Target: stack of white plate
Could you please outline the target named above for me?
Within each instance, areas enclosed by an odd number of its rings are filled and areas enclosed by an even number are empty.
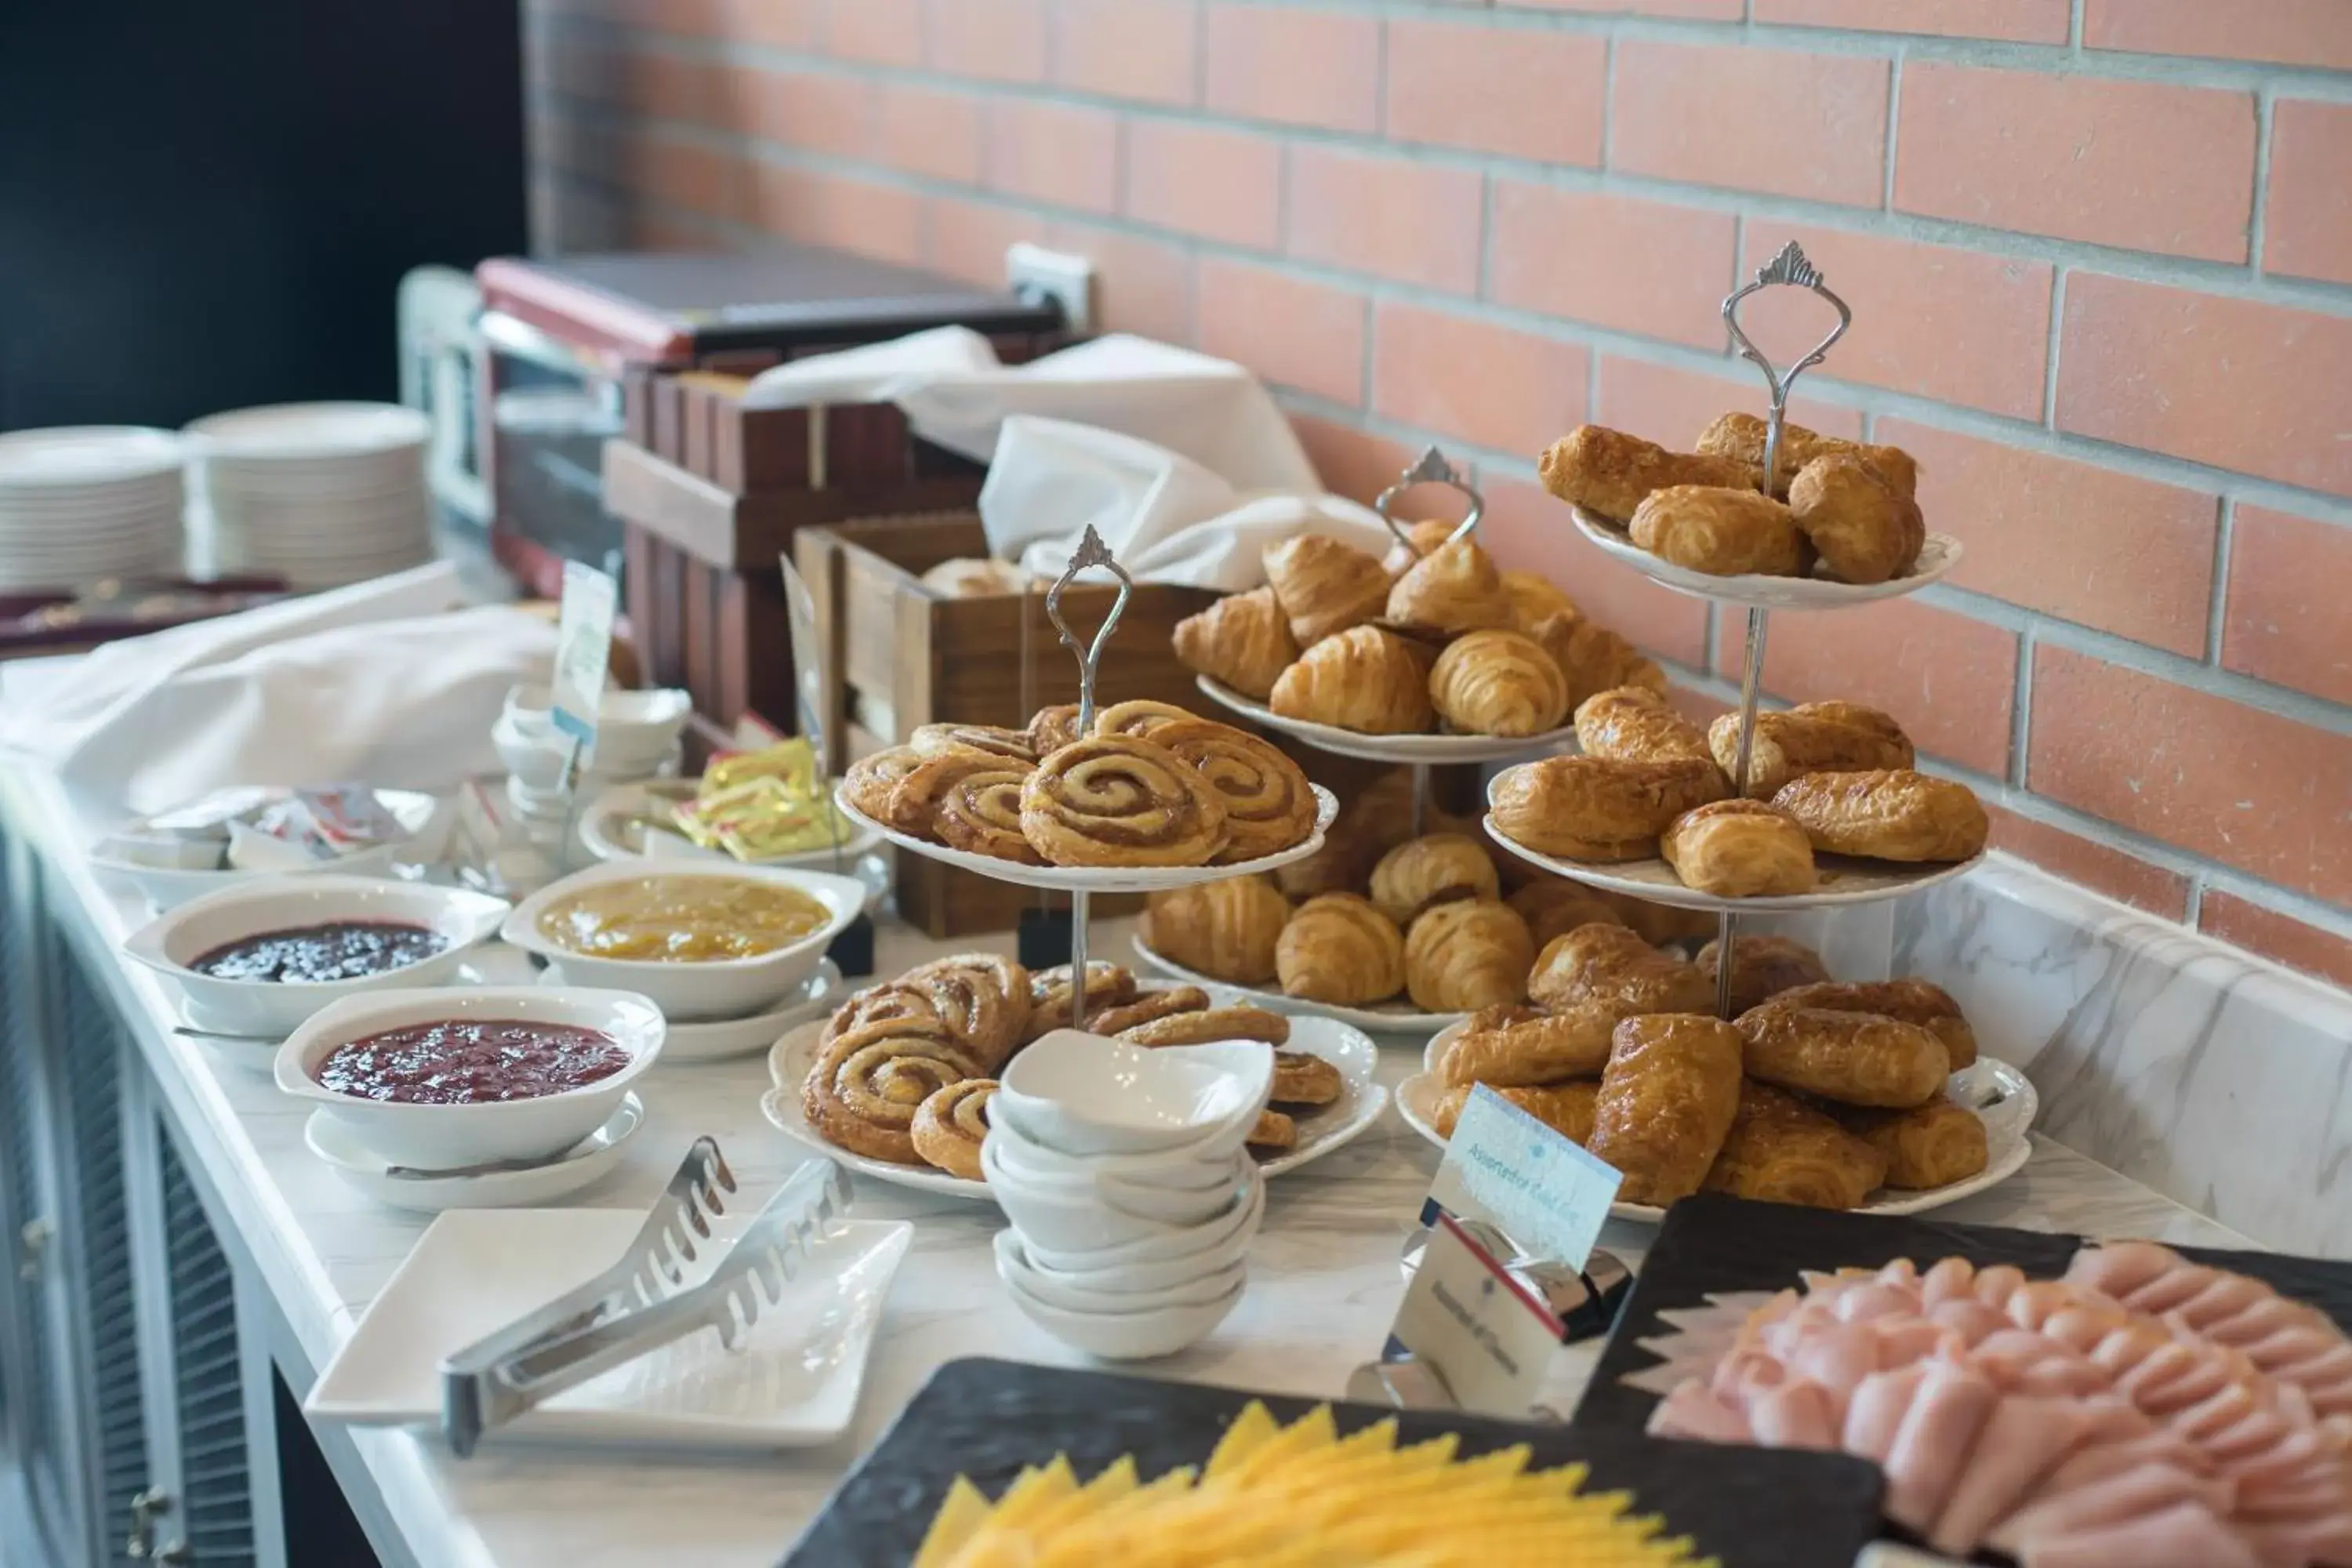
[[[431,558],[430,506],[424,466],[430,425],[421,412],[395,405],[358,403],[320,403],[272,405],[214,415],[189,425],[214,571],[224,574],[255,573],[281,574],[298,588],[324,587],[355,582],[416,565]]]
[[[0,589],[72,589],[106,578],[150,579],[179,576],[183,568],[183,441],[172,432],[137,427],[85,426],[29,430],[0,437]]]

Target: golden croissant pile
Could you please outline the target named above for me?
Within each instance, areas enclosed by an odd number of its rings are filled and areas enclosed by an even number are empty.
[[[850,766],[842,787],[850,804],[867,817],[904,833],[959,849],[1024,864],[1100,868],[1183,867],[1244,862],[1288,849],[1310,837],[1318,814],[1318,801],[1303,771],[1284,753],[1258,736],[1160,702],[1137,700],[1100,710],[1087,736],[1076,735],[1075,704],[1042,709],[1024,731],[980,725],[929,724],[918,727],[907,744],[873,753]]]
[[[1504,837],[1539,854],[1600,865],[1663,858],[1686,886],[1726,898],[1800,895],[1819,886],[1815,852],[1901,863],[1956,862],[1971,858],[1983,849],[1990,825],[1981,804],[1967,784],[1918,773],[1913,743],[1889,715],[1857,704],[1832,700],[1758,715],[1748,756],[1746,796],[1732,799],[1740,733],[1738,714],[1724,714],[1703,731],[1647,689],[1627,688],[1595,694],[1578,708],[1574,721],[1582,755],[1550,758],[1513,768],[1497,778],[1491,800],[1493,825]]]
[[[831,1143],[865,1157],[908,1165],[928,1165],[969,1180],[982,1180],[981,1146],[988,1131],[988,1103],[1003,1064],[1026,1045],[1073,1021],[1072,969],[1068,964],[1034,973],[1002,955],[977,952],[942,958],[854,994],[827,1019],[802,1088],[802,1107],[810,1126]],[[1154,1047],[1241,1039],[1286,1045],[1291,1026],[1283,1016],[1251,1005],[1218,1005],[1198,986],[1178,985],[1143,992],[1130,970],[1097,961],[1087,965],[1086,1029],[1089,1034]],[[1276,1154],[1297,1142],[1297,1119],[1339,1100],[1345,1086],[1337,1066],[1305,1051],[1276,1049],[1272,1107],[1262,1113],[1246,1142],[1261,1156]]]
[[[1539,459],[1540,477],[1550,493],[1628,531],[1633,543],[1667,562],[1707,575],[1819,575],[1853,584],[1874,584],[1911,574],[1927,540],[1924,521],[1916,501],[1917,463],[1902,448],[1828,438],[1797,425],[1786,425],[1769,496],[1760,486],[1767,426],[1755,416],[1734,413],[1721,416],[1700,435],[1695,453],[1675,452],[1625,433],[1587,424],[1554,444]]]
[[[1989,1147],[1982,1120],[1948,1094],[1949,1075],[1975,1062],[1975,1036],[1953,998],[1925,980],[1836,984],[1811,951],[1784,938],[1738,937],[1733,953],[1734,1023],[1714,1017],[1715,944],[1690,962],[1656,948],[1624,926],[1593,923],[1566,932],[1546,945],[1528,984],[1533,1005],[1493,1006],[1475,1015],[1446,1046],[1435,1069],[1448,1087],[1433,1113],[1436,1131],[1448,1138],[1474,1087],[1481,1082],[1623,1173],[1620,1201],[1665,1205],[1703,1188],[1750,1198],[1836,1209],[1857,1207],[1877,1188],[1928,1189],[1968,1178],[1985,1169]]]
[[[1664,689],[1664,673],[1622,637],[1586,619],[1558,587],[1532,572],[1502,572],[1475,539],[1448,540],[1454,525],[1423,522],[1411,530],[1416,558],[1398,575],[1373,554],[1326,536],[1303,534],[1267,547],[1264,558],[1267,586],[1222,599],[1175,627],[1173,647],[1186,666],[1286,717],[1375,735],[1449,732],[1525,738],[1557,729],[1585,694],[1627,683]]]

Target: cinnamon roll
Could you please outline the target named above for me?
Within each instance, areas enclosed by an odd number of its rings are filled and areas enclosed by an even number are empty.
[[[1029,777],[1022,795],[1023,833],[1048,864],[1078,867],[1188,867],[1210,863],[1227,843],[1226,813],[1221,794],[1198,770],[1175,753],[1148,741],[1098,733],[1060,749],[1045,759]]]
[[[997,1087],[995,1079],[970,1079],[939,1088],[919,1105],[910,1128],[910,1140],[917,1155],[932,1165],[966,1180],[983,1180],[979,1152],[988,1131],[987,1106]]]
[[[1106,1037],[1118,1036],[1140,1025],[1182,1014],[1207,1011],[1212,1004],[1208,993],[1196,985],[1183,984],[1139,994],[1133,1001],[1108,1006],[1088,1016],[1087,1026],[1089,1032]]]
[[[1097,710],[1090,734],[1097,736],[1114,735],[1150,739],[1160,727],[1172,722],[1193,721],[1198,717],[1188,710],[1167,702],[1141,698],[1114,704]]]
[[[1072,1024],[1072,968],[1067,963],[1033,972],[1031,978],[1032,1009],[1024,1044]],[[1131,1001],[1139,992],[1134,973],[1123,966],[1098,959],[1087,964],[1087,1021],[1090,1028],[1095,1017],[1104,1008]]]
[[[990,753],[960,750],[931,756],[900,780],[891,795],[887,820],[890,825],[955,848],[1027,864],[1040,864],[1043,859],[1022,834],[1020,795],[1033,768]]]
[[[902,1024],[946,1035],[947,1026],[933,994],[928,989],[896,980],[856,991],[832,1014],[819,1037],[820,1048],[844,1035],[877,1025]]]
[[[1239,863],[1271,855],[1297,844],[1311,833],[1318,813],[1318,800],[1303,770],[1285,753],[1263,739],[1231,726],[1202,719],[1187,719],[1160,724],[1150,731],[1150,742],[1170,750],[1199,772],[1222,797],[1228,842],[1216,859],[1222,863]]]
[[[1079,738],[1077,724],[1080,710],[1077,703],[1053,704],[1041,708],[1031,719],[1025,731],[1035,756],[1041,757]]]
[[[946,956],[908,971],[897,984],[926,993],[952,1039],[984,1070],[992,1070],[1013,1053],[1027,1029],[1032,1007],[1030,977],[1026,969],[1012,959],[987,952]]]
[[[959,751],[981,752],[1026,764],[1034,763],[1037,755],[1026,731],[993,726],[935,723],[919,725],[908,738],[908,746],[921,756],[931,757]]]
[[[922,1163],[910,1135],[913,1120],[921,1103],[940,1088],[979,1076],[972,1060],[943,1035],[907,1023],[884,1023],[845,1033],[822,1049],[803,1083],[803,1107],[809,1121],[825,1140],[861,1156],[906,1164]]]
[[[856,811],[872,820],[890,826],[890,804],[896,786],[927,759],[908,747],[894,747],[877,752],[852,763],[844,775],[841,793]]]

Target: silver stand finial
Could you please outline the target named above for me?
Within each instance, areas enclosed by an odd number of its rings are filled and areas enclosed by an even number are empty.
[[[1082,739],[1092,730],[1097,706],[1096,688],[1100,657],[1131,598],[1135,584],[1093,526],[1089,524],[1063,574],[1046,593],[1045,608],[1061,641],[1078,658],[1080,692],[1077,733]],[[1085,569],[1102,567],[1117,577],[1118,587],[1112,607],[1090,642],[1082,642],[1065,620],[1060,606],[1063,593]],[[1071,959],[1072,989],[1071,1027],[1083,1028],[1087,1005],[1089,893],[1074,889],[1071,896],[1072,925]]]
[[[1407,555],[1417,558],[1421,554],[1394,514],[1394,506],[1406,491],[1419,486],[1433,484],[1454,489],[1467,498],[1469,504],[1466,515],[1447,538],[1448,543],[1473,536],[1484,514],[1483,497],[1464,474],[1451,464],[1438,446],[1432,445],[1374,500],[1373,508]],[[1430,763],[1416,762],[1410,764],[1412,779],[1412,832],[1416,837],[1425,834],[1430,786]]]

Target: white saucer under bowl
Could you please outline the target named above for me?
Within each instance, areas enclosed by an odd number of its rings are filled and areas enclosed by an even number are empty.
[[[833,960],[824,958],[814,973],[772,1008],[740,1018],[698,1021],[670,1020],[663,1050],[664,1063],[705,1062],[730,1059],[771,1049],[782,1036],[801,1024],[824,1016],[840,1003],[847,988],[844,975]],[[550,963],[538,975],[539,984],[556,987],[570,984],[560,963]]]
[[[625,1095],[613,1116],[587,1138],[551,1161],[522,1170],[467,1176],[396,1176],[387,1163],[353,1140],[342,1127],[320,1112],[313,1112],[305,1125],[305,1142],[312,1153],[363,1194],[394,1208],[436,1213],[455,1209],[508,1208],[551,1202],[587,1186],[614,1168],[645,1120],[645,1105],[635,1092]]]

